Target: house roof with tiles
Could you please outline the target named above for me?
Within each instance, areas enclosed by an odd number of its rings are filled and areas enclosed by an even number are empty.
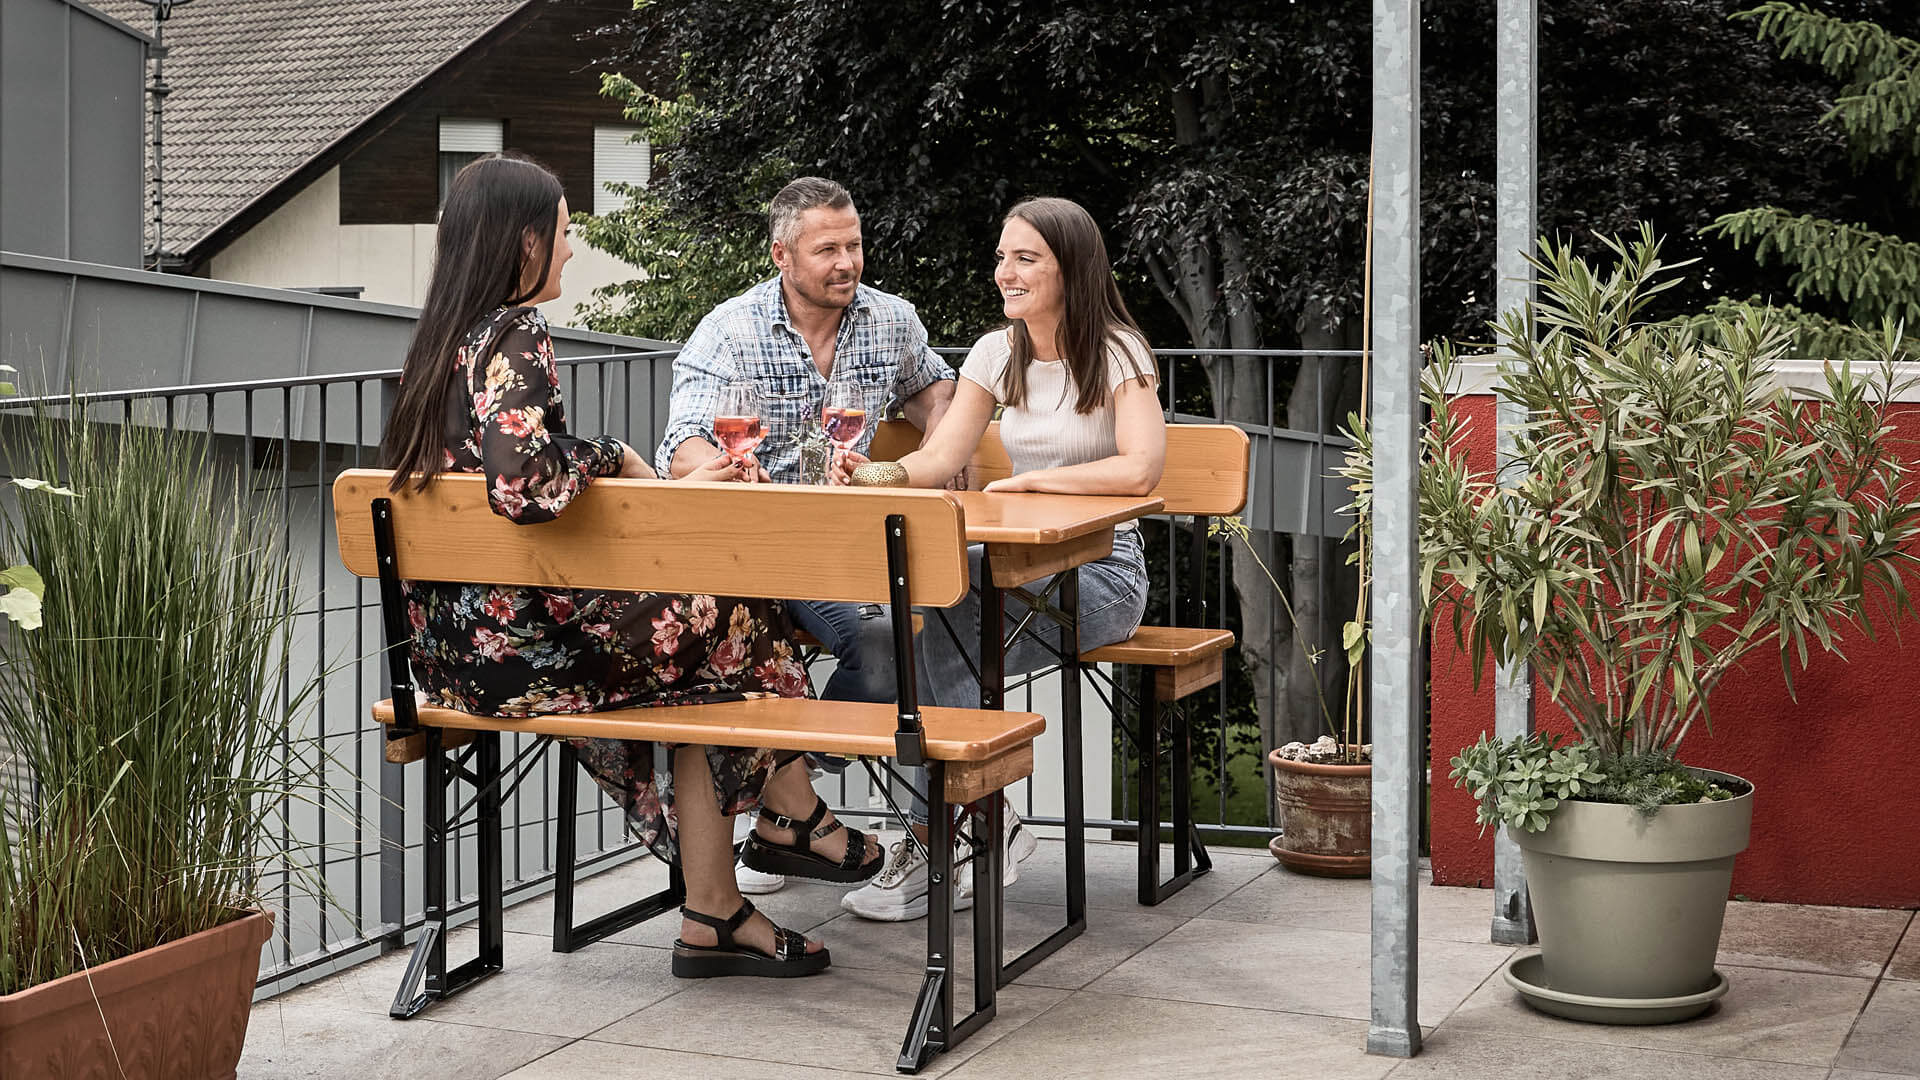
[[[174,6],[164,26],[164,79],[171,89],[163,104],[164,236],[168,264],[193,266],[205,251],[260,217],[322,170],[357,134],[372,128],[451,63],[524,24],[544,0],[187,0]],[[153,6],[138,0],[86,0],[90,6],[150,34],[154,29]]]

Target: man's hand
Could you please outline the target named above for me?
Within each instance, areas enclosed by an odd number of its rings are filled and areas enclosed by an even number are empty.
[[[848,450],[835,452],[827,474],[828,485],[842,486],[850,484],[853,470],[860,465],[869,463],[870,459],[856,451]]]

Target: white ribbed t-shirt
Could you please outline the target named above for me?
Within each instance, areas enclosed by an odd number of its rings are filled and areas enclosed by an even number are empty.
[[[1085,415],[1074,411],[1077,396],[1066,363],[1034,360],[1027,368],[1025,401],[1017,406],[1005,406],[1004,382],[1011,356],[1008,333],[1004,328],[981,337],[971,349],[961,368],[961,376],[987,390],[1003,407],[1000,419],[1000,436],[1015,473],[1087,463],[1117,454],[1115,411],[1111,392],[1106,402]],[[1105,378],[1110,392],[1138,372],[1157,378],[1153,357],[1139,338],[1125,333],[1123,345],[1109,343]]]

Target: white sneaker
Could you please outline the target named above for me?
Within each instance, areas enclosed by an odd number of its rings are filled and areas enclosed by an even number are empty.
[[[784,875],[767,873],[750,868],[742,862],[736,862],[735,872],[737,888],[743,895],[763,895],[781,891],[788,883],[788,878]]]
[[[871,882],[842,896],[841,905],[846,911],[870,920],[896,922],[924,918],[928,909],[928,862],[909,836],[904,836],[890,846],[886,865]],[[963,912],[973,905],[972,891],[964,873],[955,897],[954,910]]]
[[[1006,851],[1004,863],[1003,885],[1010,885],[1017,881],[1019,876],[1019,864],[1032,856],[1037,849],[1037,837],[1023,826],[1020,818],[1010,805],[1004,807],[1004,827],[1006,834]]]
[[[1037,848],[1037,839],[1031,831],[1024,828],[1019,817],[1010,805],[1004,805],[1003,826],[1006,837],[1006,847],[1002,868],[1002,887],[1010,886],[1019,879],[1019,864],[1033,855]],[[972,863],[968,862],[959,869],[958,893],[964,900],[964,907],[958,901],[956,905],[961,911],[972,905],[974,893]]]

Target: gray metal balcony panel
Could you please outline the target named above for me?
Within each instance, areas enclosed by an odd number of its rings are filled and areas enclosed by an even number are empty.
[[[407,307],[5,252],[0,254],[0,358],[19,369],[22,392],[103,391],[162,386],[197,386],[399,369],[418,313]],[[630,394],[620,371],[608,374],[604,392],[598,374],[569,396],[575,418],[606,418],[593,430],[651,432],[664,417],[665,373],[649,378],[640,366]],[[251,391],[276,397],[249,419],[246,392],[220,392],[213,403],[214,431],[309,440],[318,437],[321,389]],[[327,442],[377,438],[380,405],[377,395],[345,387],[326,391]],[[563,358],[672,347],[663,342],[556,327],[555,349]],[[292,429],[283,431],[282,417],[291,417]],[[197,405],[204,424],[205,401]],[[283,393],[292,407],[280,408]]]
[[[0,248],[134,266],[140,263],[142,246],[144,100],[142,87],[148,38],[131,27],[67,0],[7,0],[0,12]]]

